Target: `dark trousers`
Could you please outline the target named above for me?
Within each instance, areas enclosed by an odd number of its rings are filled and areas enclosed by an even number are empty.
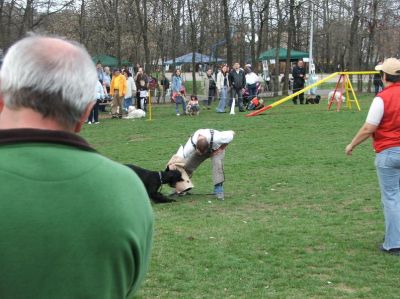
[[[93,122],[91,123],[98,122],[99,106],[100,100],[97,100],[90,113],[88,118],[88,122]]]
[[[99,111],[104,112],[105,112],[105,109],[106,105],[99,105]],[[108,96],[110,91],[110,86],[106,86],[107,94]],[[103,100],[103,103],[107,103],[107,100]]]
[[[212,103],[216,95],[216,89],[214,88],[208,90],[208,96],[206,101],[205,99],[205,105],[209,107]]]
[[[379,80],[374,80],[375,94],[375,95],[380,92],[383,89],[384,85],[383,87],[383,82],[381,80],[377,81]]]
[[[231,97],[229,103],[229,107],[231,107],[232,103],[232,99],[237,97],[237,100],[239,108],[240,111],[244,111],[243,104],[243,100],[242,89],[240,88],[241,89],[232,88],[231,91]]]
[[[300,104],[304,104],[304,93],[301,93],[301,94],[293,98],[293,103],[296,104],[297,104],[297,98],[299,98]],[[304,84],[303,86],[296,86],[296,84],[293,88],[293,93],[295,93],[299,91],[304,88]]]
[[[257,96],[257,85],[255,84],[250,84],[252,85],[248,85],[249,97],[250,100],[255,97]]]

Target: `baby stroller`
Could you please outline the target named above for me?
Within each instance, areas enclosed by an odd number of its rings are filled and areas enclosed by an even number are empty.
[[[249,90],[246,85],[246,87],[243,93],[243,102],[244,106],[248,106],[251,100],[249,92]],[[260,82],[256,82],[256,87],[257,87],[256,91],[256,95],[254,96],[258,96],[261,90],[261,84]]]

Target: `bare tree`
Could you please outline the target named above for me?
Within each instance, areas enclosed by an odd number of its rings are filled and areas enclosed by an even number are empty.
[[[226,57],[227,63],[228,65],[232,65],[233,61],[232,45],[231,36],[230,19],[229,12],[228,0],[222,0],[223,13],[224,19],[224,32],[226,43]]]

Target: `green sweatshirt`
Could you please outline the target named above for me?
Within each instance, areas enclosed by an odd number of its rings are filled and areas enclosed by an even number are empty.
[[[52,298],[132,298],[144,277],[148,267],[153,234],[153,214],[146,190],[136,174],[128,168],[104,157],[92,150],[83,139],[73,134],[40,130],[21,129],[23,130],[0,130],[0,299],[35,298],[41,299]]]

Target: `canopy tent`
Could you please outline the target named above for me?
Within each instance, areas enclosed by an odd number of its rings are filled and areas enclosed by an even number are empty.
[[[291,50],[290,53],[290,60],[293,61],[309,57],[309,53],[295,50]],[[259,62],[260,61],[275,59],[276,53],[275,54],[276,50],[275,48],[268,50],[260,54],[259,58]],[[286,60],[287,58],[287,49],[283,48],[279,48],[279,60]]]
[[[122,60],[121,63],[119,66],[118,59],[116,57],[108,55],[96,55],[92,57],[93,62],[96,63],[100,61],[100,62],[103,66],[116,67],[120,66],[120,65],[131,65],[130,61]]]
[[[209,55],[202,54],[195,52],[195,63],[204,63],[208,64],[216,62],[223,62],[224,60],[220,58],[213,57],[207,56]],[[192,60],[193,52],[192,52],[176,58],[175,61],[175,65],[178,65],[192,63]],[[173,59],[166,61],[165,60],[164,65],[172,65],[173,63]]]

